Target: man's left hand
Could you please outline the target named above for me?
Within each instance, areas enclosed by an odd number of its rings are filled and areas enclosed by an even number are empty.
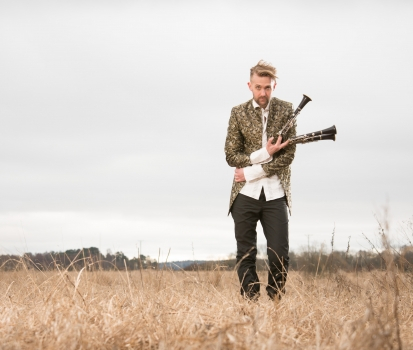
[[[244,175],[244,171],[243,168],[236,168],[235,171],[235,176],[234,174],[235,182],[245,182],[246,180]]]

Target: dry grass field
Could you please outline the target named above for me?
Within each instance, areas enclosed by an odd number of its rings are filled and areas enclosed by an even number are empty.
[[[413,349],[413,275],[407,272],[399,273],[396,268],[380,271],[357,273],[344,273],[339,271],[321,276],[310,276],[291,271],[287,285],[287,293],[280,302],[272,302],[264,295],[256,302],[244,301],[238,293],[238,282],[235,272],[217,270],[208,272],[164,271],[147,270],[130,272],[124,271],[87,271],[87,267],[79,271],[58,270],[43,272],[25,268],[23,263],[18,271],[0,271],[0,349],[366,349]]]

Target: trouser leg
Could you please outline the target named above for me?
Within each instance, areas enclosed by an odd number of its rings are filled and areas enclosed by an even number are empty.
[[[235,226],[235,235],[237,243],[237,260],[238,268],[237,272],[241,285],[241,294],[249,298],[252,298],[258,295],[260,288],[258,276],[256,272],[257,238],[256,226],[259,218],[260,206],[258,201],[250,197],[239,194],[233,204],[231,211]]]
[[[288,210],[285,197],[265,202],[265,204],[261,213],[260,219],[267,242],[267,250],[269,265],[268,280],[267,293],[272,298],[285,292],[285,284],[287,276],[289,260],[288,254],[289,250]]]

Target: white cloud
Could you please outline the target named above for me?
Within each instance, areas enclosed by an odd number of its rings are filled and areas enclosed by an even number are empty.
[[[178,250],[178,255],[191,257],[190,240],[200,256],[212,256],[220,238],[233,245],[232,221],[226,214],[232,171],[225,163],[223,150],[227,121],[231,107],[251,98],[246,85],[249,68],[263,57],[278,66],[280,80],[274,95],[298,105],[304,92],[314,98],[298,118],[298,132],[303,133],[337,125],[338,141],[298,146],[293,168],[293,193],[294,209],[291,225],[291,246],[298,246],[296,236],[311,234],[321,242],[335,221],[337,226],[337,241],[344,247],[348,235],[361,227],[374,229],[373,205],[383,202],[388,195],[400,221],[411,213],[412,179],[409,100],[413,92],[412,72],[413,46],[410,38],[412,5],[403,1],[385,2],[308,3],[304,1],[286,4],[264,2],[261,8],[244,1],[196,3],[188,1],[158,3],[85,1],[79,2],[0,2],[0,73],[1,117],[0,140],[0,214],[4,219],[0,234],[5,249],[21,246],[21,226],[17,218],[36,218],[30,229],[36,239],[29,248],[39,251],[60,245],[51,232],[57,232],[59,227],[71,228],[64,236],[73,244],[97,245],[97,238],[106,226],[107,240],[117,227],[125,233],[116,240],[121,250],[129,250],[138,227],[153,234],[154,248],[161,242]],[[166,234],[161,223],[172,217]],[[226,243],[221,250],[234,251]]]

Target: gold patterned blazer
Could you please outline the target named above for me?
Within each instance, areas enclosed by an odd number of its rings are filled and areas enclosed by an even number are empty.
[[[256,111],[253,107],[252,99],[247,102],[233,108],[231,112],[225,145],[225,150],[226,160],[229,166],[234,167],[243,168],[251,165],[250,160],[250,154],[262,148],[262,122],[259,107]],[[296,145],[290,145],[274,154],[272,161],[262,165],[263,169],[268,176],[272,176],[276,174],[280,180],[286,195],[287,203],[291,215],[292,202],[291,201],[291,186],[290,182],[291,172],[291,164],[294,158]],[[268,139],[272,136],[276,142],[278,137],[278,133],[293,114],[293,108],[291,103],[273,97],[270,101],[269,112],[266,131]],[[245,184],[245,182],[235,182],[234,179],[230,199],[229,212],[235,199]],[[286,139],[290,138],[296,135],[296,127],[295,125],[287,132]]]

